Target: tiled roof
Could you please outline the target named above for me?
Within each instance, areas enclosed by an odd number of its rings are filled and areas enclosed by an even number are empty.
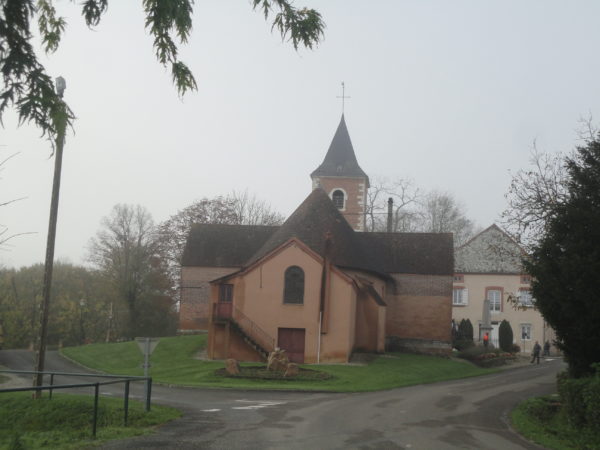
[[[349,177],[353,178],[360,177],[367,178],[368,185],[368,177],[358,164],[343,114],[337,129],[324,160],[318,168],[311,173],[311,178],[322,176]]]
[[[454,273],[452,233],[375,233],[355,232],[322,189],[315,189],[281,226],[254,226],[211,224],[199,224],[193,226],[188,238],[182,260],[182,266],[227,267],[247,267],[292,238],[297,238],[319,255],[324,256],[326,235],[331,239],[330,256],[332,263],[342,268],[363,270],[380,274],[399,273],[445,275]]]
[[[377,260],[378,270],[387,273],[431,274],[436,275],[449,275],[453,273],[453,237],[451,233],[356,233],[357,239],[365,250],[371,260]]]
[[[193,225],[188,237],[182,258],[182,266],[223,267],[242,267],[247,260],[251,257],[279,227],[275,226],[259,226],[212,224],[198,224]]]
[[[378,266],[369,256],[357,240],[357,235],[327,195],[322,189],[316,188],[281,226],[246,263],[251,264],[292,238],[297,238],[319,255],[324,256],[326,235],[330,235],[331,240],[330,255],[331,260],[336,266],[368,270],[378,272]]]

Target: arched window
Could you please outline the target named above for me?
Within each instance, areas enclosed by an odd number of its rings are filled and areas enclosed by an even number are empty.
[[[303,304],[304,290],[304,272],[299,266],[291,266],[285,270],[284,280],[285,284],[284,289],[284,303],[299,304]]]
[[[332,200],[334,204],[337,208],[341,210],[344,209],[344,192],[338,189],[339,190],[335,190],[332,194]]]

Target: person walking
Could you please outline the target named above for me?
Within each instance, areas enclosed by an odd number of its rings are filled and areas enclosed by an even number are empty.
[[[550,342],[547,340],[544,345],[543,350],[543,357],[550,356]]]
[[[538,341],[536,341],[532,352],[532,358],[530,363],[534,363],[534,362],[537,358],[537,364],[541,363],[540,362],[540,357],[541,347]]]

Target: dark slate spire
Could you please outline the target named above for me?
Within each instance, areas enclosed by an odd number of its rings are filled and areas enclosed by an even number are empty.
[[[311,178],[318,177],[326,177],[330,176],[337,177],[353,177],[351,178],[361,177],[368,178],[364,171],[359,166],[355,155],[343,114],[341,120],[331,143],[328,151],[322,163],[316,170],[311,173]]]

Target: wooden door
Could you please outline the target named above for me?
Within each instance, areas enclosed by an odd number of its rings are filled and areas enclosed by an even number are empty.
[[[278,328],[278,347],[286,351],[287,354],[290,361],[296,363],[304,363],[305,337],[305,329],[289,328]]]

